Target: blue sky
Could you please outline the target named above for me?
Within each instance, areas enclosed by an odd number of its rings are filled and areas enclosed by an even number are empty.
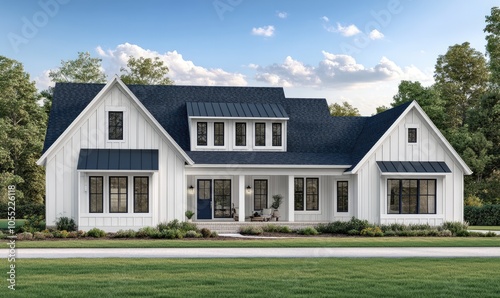
[[[104,70],[110,79],[125,64],[129,56],[160,57],[171,69],[170,76],[177,84],[216,85],[283,86],[288,97],[325,97],[329,103],[347,101],[359,109],[363,115],[373,114],[377,106],[390,103],[400,81],[404,79],[421,81],[425,85],[432,85],[434,66],[438,55],[444,54],[449,46],[467,41],[477,50],[484,52],[485,42],[483,33],[485,16],[490,14],[491,7],[500,5],[498,1],[447,1],[409,0],[353,1],[247,0],[150,0],[146,1],[49,0],[27,1],[3,0],[0,15],[0,55],[20,61],[41,90],[51,84],[47,76],[48,70],[59,67],[61,60],[75,59],[78,51],[89,51],[92,56],[101,58]]]

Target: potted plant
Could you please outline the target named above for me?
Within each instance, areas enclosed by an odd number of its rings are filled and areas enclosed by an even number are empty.
[[[280,216],[279,210],[278,210],[283,200],[283,196],[281,194],[277,194],[272,196],[273,200],[272,206],[270,207],[274,209],[273,214],[273,216],[277,221]]]
[[[193,211],[189,210],[188,209],[185,213],[185,215],[188,219],[188,222],[192,222],[192,217],[193,217],[195,213]]]

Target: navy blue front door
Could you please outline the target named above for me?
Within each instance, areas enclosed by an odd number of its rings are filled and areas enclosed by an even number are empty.
[[[212,184],[211,180],[199,179],[197,182],[197,219],[212,219]]]

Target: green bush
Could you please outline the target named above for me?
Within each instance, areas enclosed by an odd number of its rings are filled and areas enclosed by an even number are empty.
[[[383,232],[384,236],[388,237],[392,237],[397,236],[396,232],[392,230],[385,230],[387,231]]]
[[[440,236],[443,237],[449,237],[453,236],[453,233],[449,230],[448,230],[444,229],[446,230],[441,230],[440,232]]]
[[[76,231],[77,229],[76,223],[75,223],[74,219],[66,217],[61,217],[56,219],[56,228],[61,231],[64,230],[71,232],[72,231]]]
[[[470,223],[470,225],[489,226],[500,226],[500,205],[484,205],[480,207],[476,206],[464,206],[464,220]]]
[[[159,238],[157,237],[156,237],[159,232],[159,230],[153,227],[142,227],[144,228],[140,228],[136,235],[137,238],[148,238],[146,237],[155,238]]]
[[[378,227],[369,227],[362,230],[361,229],[360,235],[365,236],[376,237],[380,237],[384,235],[384,234],[380,228]]]
[[[184,238],[185,233],[181,230],[179,229],[166,229],[168,230],[164,230],[159,233],[159,238],[170,239],[180,239]]]
[[[359,231],[355,229],[352,229],[348,231],[347,234],[351,236],[355,236],[360,234],[360,231]]]
[[[7,235],[5,235],[1,230],[0,233],[0,239],[3,239],[7,237]]]
[[[67,238],[69,234],[69,232],[65,230],[57,230],[53,232],[54,237],[57,238]]]
[[[45,229],[45,225],[44,216],[42,215],[28,215],[30,216],[25,216],[25,220],[24,225],[22,228],[23,233],[24,232],[28,232],[32,233],[41,231]]]
[[[28,232],[23,232],[17,235],[17,240],[32,240],[33,238],[33,237],[32,233]]]
[[[76,231],[72,231],[68,233],[67,238],[78,238],[78,232]]]
[[[299,229],[297,232],[298,234],[303,235],[317,235],[320,233],[313,227],[304,227],[306,228]]]
[[[135,238],[137,233],[134,230],[130,229],[128,230],[120,230],[116,232],[113,236],[115,238]]]
[[[360,231],[364,229],[369,227],[373,227],[373,225],[369,224],[367,220],[362,220],[352,217],[348,222],[341,221],[337,221],[326,224],[320,224],[316,226],[317,231],[322,233],[341,234],[346,234],[353,235],[352,229],[358,231],[354,235],[359,235]]]
[[[180,229],[183,231],[187,232],[188,231],[198,231],[196,224],[188,222],[182,222],[180,225]]]
[[[442,226],[442,229],[451,231],[453,236],[464,235],[464,232],[462,231],[467,231],[468,227],[468,225],[467,223],[457,222],[444,222]]]
[[[204,238],[208,238],[211,237],[212,232],[207,228],[202,228],[200,232],[201,234]]]
[[[27,217],[34,215],[39,216],[44,216],[45,214],[45,206],[44,204],[34,203],[24,199],[22,200],[16,201],[16,218],[20,218],[19,219]],[[0,210],[8,210],[8,202],[6,201],[4,202],[0,202]]]
[[[263,230],[261,227],[253,226],[243,226],[241,227],[240,228],[240,234],[245,235],[259,235],[263,234]]]
[[[263,232],[272,233],[290,233],[293,231],[287,226],[282,226],[273,224],[269,224],[262,227],[263,231]]]
[[[209,236],[212,238],[217,238],[218,237],[218,233],[216,231],[212,231],[211,235]]]
[[[106,235],[105,231],[102,230],[97,228],[94,228],[90,230],[86,233],[86,236],[91,237],[98,238],[105,237]]]
[[[497,235],[495,232],[489,231],[485,234],[484,233],[485,237],[496,237]]]
[[[46,239],[45,233],[41,232],[36,232],[33,234],[33,238],[37,240],[42,240]]]
[[[186,238],[199,238],[203,236],[199,233],[195,231],[191,230],[190,230],[186,232],[185,237]]]

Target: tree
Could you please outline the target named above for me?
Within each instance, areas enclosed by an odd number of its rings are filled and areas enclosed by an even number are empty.
[[[486,26],[484,32],[489,34],[486,37],[487,44],[486,47],[486,53],[489,58],[489,68],[491,72],[491,83],[494,88],[500,88],[500,7],[493,7],[491,10],[491,15],[486,17]]]
[[[133,57],[129,57],[127,65],[128,69],[123,67],[119,70],[123,72],[120,77],[122,81],[126,84],[155,85],[172,85],[174,82],[166,76],[168,75],[169,69],[160,59],[159,57],[155,57],[154,59],[141,57],[137,59]]]
[[[49,76],[53,82],[62,82],[85,83],[106,83],[106,75],[103,73],[101,65],[101,59],[97,58],[91,58],[90,53],[88,52],[78,52],[78,58],[74,60],[61,61],[61,66],[57,69],[49,72]]]
[[[341,105],[337,103],[334,103],[329,105],[329,109],[331,116],[360,116],[359,110],[351,105],[346,101],[344,101]]]
[[[374,114],[378,114],[390,109],[391,108],[384,105],[376,107],[376,113]]]
[[[35,163],[40,156],[44,139],[47,117],[42,107],[37,104],[39,97],[34,82],[30,81],[29,75],[24,70],[22,64],[0,55],[0,183],[1,189],[7,189],[7,185],[17,185],[17,205],[23,202],[39,203],[43,202],[43,198],[45,182],[43,169]],[[6,193],[2,191],[1,197],[4,202]]]
[[[440,55],[437,60],[434,77],[436,81],[436,88],[444,102],[444,106],[447,114],[446,125],[451,128],[456,128],[466,125],[468,110],[475,108],[487,87],[489,76],[485,58],[481,53],[470,47],[470,43],[466,42],[460,45],[458,44],[450,47],[445,55]]]
[[[416,101],[439,129],[444,130],[445,128],[443,124],[445,119],[444,104],[442,100],[441,100],[437,91],[433,86],[429,87],[423,87],[420,82],[416,81],[415,82],[403,80],[400,83],[398,87],[398,92],[393,98],[392,107],[395,107],[407,102]]]

